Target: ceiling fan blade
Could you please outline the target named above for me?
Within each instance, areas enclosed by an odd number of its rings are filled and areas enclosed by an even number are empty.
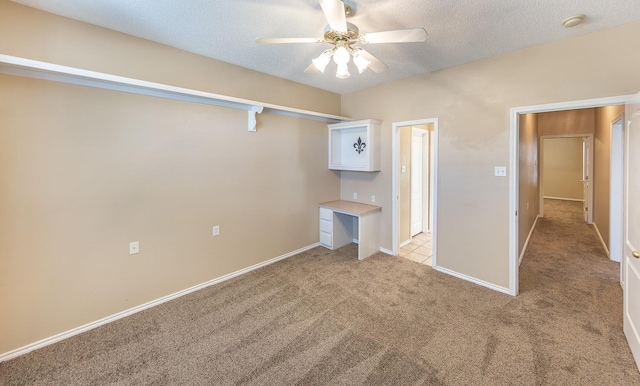
[[[393,43],[416,42],[422,42],[426,41],[427,35],[426,31],[422,28],[417,28],[413,29],[398,30],[370,33],[361,35],[362,41],[365,43],[373,44],[382,43]]]
[[[376,73],[380,73],[384,71],[388,68],[388,66],[371,54],[365,50],[360,48],[358,51],[360,56],[361,55],[370,62],[369,66],[367,67]]]
[[[265,44],[270,44],[291,43],[320,43],[324,41],[316,38],[259,38],[255,40],[256,43]]]
[[[332,30],[339,32],[347,32],[347,27],[345,9],[344,3],[340,0],[319,0],[319,3]]]

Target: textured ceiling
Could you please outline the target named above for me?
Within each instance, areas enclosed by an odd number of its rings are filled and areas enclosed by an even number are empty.
[[[346,20],[357,25],[361,33],[423,27],[428,33],[427,42],[367,45],[366,49],[390,67],[378,75],[369,70],[360,75],[354,67],[349,79],[336,79],[335,65],[331,64],[324,73],[307,74],[303,72],[313,59],[329,46],[325,44],[299,44],[261,45],[254,42],[257,37],[322,37],[326,21],[317,0],[12,0],[21,4],[161,43],[222,61],[341,94],[513,51],[640,20],[640,0],[440,0],[436,1],[414,0],[344,0],[354,10]],[[586,14],[586,19],[580,26],[566,29],[561,24],[564,19],[575,14]]]

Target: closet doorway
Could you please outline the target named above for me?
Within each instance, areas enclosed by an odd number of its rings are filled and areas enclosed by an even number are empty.
[[[426,257],[421,262],[432,266],[436,265],[436,217],[437,152],[437,119],[427,119],[415,121],[394,123],[392,132],[393,138],[393,240],[394,255],[406,254],[408,247],[421,247],[420,251]]]

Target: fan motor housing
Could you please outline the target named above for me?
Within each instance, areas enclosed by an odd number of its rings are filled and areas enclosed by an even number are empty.
[[[325,28],[324,36],[325,40],[330,42],[345,41],[354,42],[358,40],[359,36],[359,29],[354,25],[350,23],[346,23],[347,25],[347,32],[340,32],[332,30],[328,24]]]

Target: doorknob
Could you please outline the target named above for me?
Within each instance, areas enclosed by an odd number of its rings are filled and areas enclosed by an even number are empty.
[[[640,251],[633,251],[632,254],[633,257],[640,259]]]

